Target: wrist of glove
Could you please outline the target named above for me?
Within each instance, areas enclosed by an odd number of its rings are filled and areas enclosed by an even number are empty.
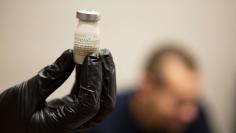
[[[62,133],[81,132],[85,131],[97,123],[101,121],[114,109],[116,100],[116,83],[115,66],[111,54],[108,50],[104,49],[97,53],[92,53],[86,57],[83,64],[79,65],[75,64],[73,60],[73,50],[66,50],[54,63],[44,68],[35,76],[29,80],[13,87],[7,90],[0,95],[0,108],[1,124],[3,123],[5,130],[17,130],[17,132],[48,133],[54,132],[55,133]],[[71,93],[60,99],[56,99],[48,102],[46,102],[46,98],[58,88],[70,75],[75,67],[76,75],[75,82],[72,88]],[[9,125],[7,124],[10,119]],[[14,129],[14,125],[17,127]]]

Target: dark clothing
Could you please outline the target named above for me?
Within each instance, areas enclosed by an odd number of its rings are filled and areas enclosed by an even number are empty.
[[[128,104],[133,93],[131,92],[118,96],[117,103],[115,111],[106,119],[101,123],[94,128],[93,127],[90,131],[89,129],[89,133],[145,133],[135,122],[133,117],[130,111],[129,112]],[[202,108],[199,107],[199,110],[198,115],[195,121],[187,127],[187,129],[185,133],[210,133],[209,127]]]

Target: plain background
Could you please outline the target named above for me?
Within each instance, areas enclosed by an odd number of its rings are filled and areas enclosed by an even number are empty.
[[[230,133],[234,127],[234,123],[236,89],[236,26],[236,0],[152,0],[145,0],[135,1],[121,0],[115,1],[109,0],[105,1],[101,0],[11,0],[0,0],[0,86],[0,92],[11,86],[29,78],[36,74],[43,67],[51,63],[65,50],[69,48],[73,48],[73,43],[74,33],[77,22],[75,15],[77,9],[96,9],[102,13],[102,20],[100,21],[101,33],[101,47],[110,49],[113,54],[117,70],[117,76],[119,92],[126,90],[125,87],[133,84],[138,81],[145,59],[150,51],[154,46],[154,42],[169,38],[183,42],[185,47],[189,48],[198,59],[202,69],[203,83],[202,81],[203,99],[208,110],[215,132],[220,133]],[[72,75],[67,82],[52,95],[49,99],[62,96],[69,92],[74,81],[74,75]]]

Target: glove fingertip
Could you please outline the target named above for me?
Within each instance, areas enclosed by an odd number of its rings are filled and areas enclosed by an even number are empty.
[[[85,59],[83,63],[83,65],[87,65],[96,63],[100,62],[100,60],[99,53],[95,52],[91,53],[85,57]]]
[[[109,50],[105,48],[106,49],[101,49],[100,51],[100,55],[103,57],[108,57],[108,56],[112,57],[112,55],[110,51]]]

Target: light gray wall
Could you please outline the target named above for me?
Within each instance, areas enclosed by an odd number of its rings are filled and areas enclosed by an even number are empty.
[[[6,88],[29,78],[37,73],[44,66],[51,63],[66,49],[73,47],[73,36],[76,24],[75,13],[77,9],[84,8],[92,8],[102,12],[102,19],[100,24],[102,36],[101,47],[110,49],[114,57],[117,69],[117,75],[119,91],[124,91],[122,87],[136,82],[138,76],[143,62],[150,49],[153,47],[153,42],[167,38],[175,39],[186,43],[186,46],[193,50],[195,54],[198,58],[202,67],[203,79],[203,96],[206,104],[210,112],[211,120],[217,133],[230,133],[233,126],[232,122],[234,110],[235,100],[233,96],[236,96],[236,58],[236,25],[236,1],[232,0],[163,0],[146,0],[134,1],[122,0],[115,1],[107,0],[108,1],[99,0],[95,1],[89,0],[0,0],[0,92]],[[69,92],[73,82],[74,74],[64,85],[49,98],[60,97]]]

